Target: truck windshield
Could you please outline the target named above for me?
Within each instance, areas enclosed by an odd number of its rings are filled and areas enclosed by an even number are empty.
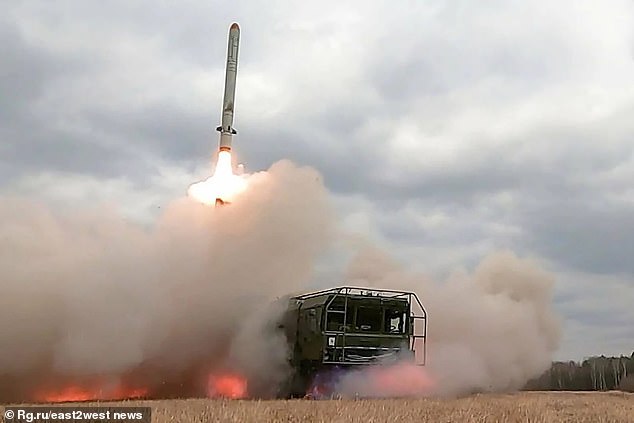
[[[367,301],[362,302],[360,301],[349,300],[346,308],[344,301],[332,304],[327,313],[326,324],[326,330],[333,331],[341,331],[361,333],[376,333],[397,334],[401,335],[406,333],[406,310],[401,306],[396,304],[392,305],[368,304]]]
[[[360,331],[375,332],[379,332],[381,329],[381,309],[372,307],[362,307],[358,307],[356,321],[356,329]]]
[[[344,317],[343,308],[334,308],[334,312],[329,312],[328,315],[327,330],[336,331],[352,331],[352,327],[354,320],[354,308],[351,306],[349,306],[345,315],[345,327],[344,324]]]
[[[405,334],[405,314],[402,310],[394,309],[385,309],[385,332],[392,333]]]

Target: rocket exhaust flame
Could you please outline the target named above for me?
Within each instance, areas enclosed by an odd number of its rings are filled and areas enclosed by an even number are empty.
[[[247,185],[246,177],[242,175],[234,175],[232,168],[232,162],[231,153],[226,151],[220,151],[218,155],[218,159],[213,176],[203,181],[198,182],[191,185],[188,190],[188,194],[195,199],[200,202],[207,205],[215,205],[218,198],[224,202],[231,202],[246,189]]]

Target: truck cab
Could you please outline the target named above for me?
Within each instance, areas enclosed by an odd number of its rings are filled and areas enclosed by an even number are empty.
[[[410,292],[344,286],[290,297],[283,321],[279,328],[284,330],[291,354],[290,363],[295,373],[289,387],[290,397],[304,396],[312,379],[319,373],[331,369],[339,370],[361,366],[383,364],[400,360],[407,360],[421,365],[425,365],[426,345],[426,325],[427,313],[415,293]]]

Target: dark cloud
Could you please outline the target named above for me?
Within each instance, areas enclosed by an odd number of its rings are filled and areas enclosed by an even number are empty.
[[[130,111],[109,111],[99,110],[88,112],[86,118],[90,127],[95,128],[106,134],[119,145],[130,141],[135,149],[160,158],[177,162],[187,161],[197,158],[206,157],[217,143],[217,137],[214,131],[216,127],[208,115],[201,113],[194,113],[169,104],[161,103]]]
[[[0,53],[3,58],[3,64],[0,70],[0,110],[0,120],[5,128],[10,122],[23,123],[28,115],[28,105],[40,95],[49,82],[68,68],[63,57],[57,57],[40,48],[29,44],[24,38],[18,26],[6,18],[2,18],[0,22]]]
[[[52,170],[109,176],[130,166],[130,161],[125,162],[125,154],[121,151],[98,142],[99,135],[88,131],[80,133],[59,128],[54,118],[55,110],[41,112],[38,108],[38,102],[49,87],[64,78],[70,78],[83,72],[94,70],[94,64],[87,64],[74,55],[68,54],[55,54],[41,46],[27,40],[23,32],[16,23],[5,19],[0,24],[0,43],[3,47],[3,63],[0,80],[0,90],[3,94],[0,98],[0,121],[3,125],[0,129],[0,136],[3,140],[2,155],[4,163],[3,172],[10,173],[10,179],[4,178],[5,183],[27,173]],[[58,96],[54,101],[62,106],[70,99]]]
[[[589,196],[585,201],[561,199],[555,203],[536,209],[529,215],[524,216],[531,246],[545,256],[552,257],[580,270],[596,273],[625,273],[634,274],[634,244],[632,237],[634,230],[634,205],[624,205],[606,204],[600,196],[595,197]]]

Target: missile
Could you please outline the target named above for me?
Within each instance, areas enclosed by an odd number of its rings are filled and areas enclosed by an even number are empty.
[[[220,133],[219,151],[231,151],[232,135],[237,134],[237,132],[233,127],[236,81],[237,74],[238,56],[240,29],[238,23],[233,23],[229,31],[224,93],[222,110],[221,125],[216,128]]]

